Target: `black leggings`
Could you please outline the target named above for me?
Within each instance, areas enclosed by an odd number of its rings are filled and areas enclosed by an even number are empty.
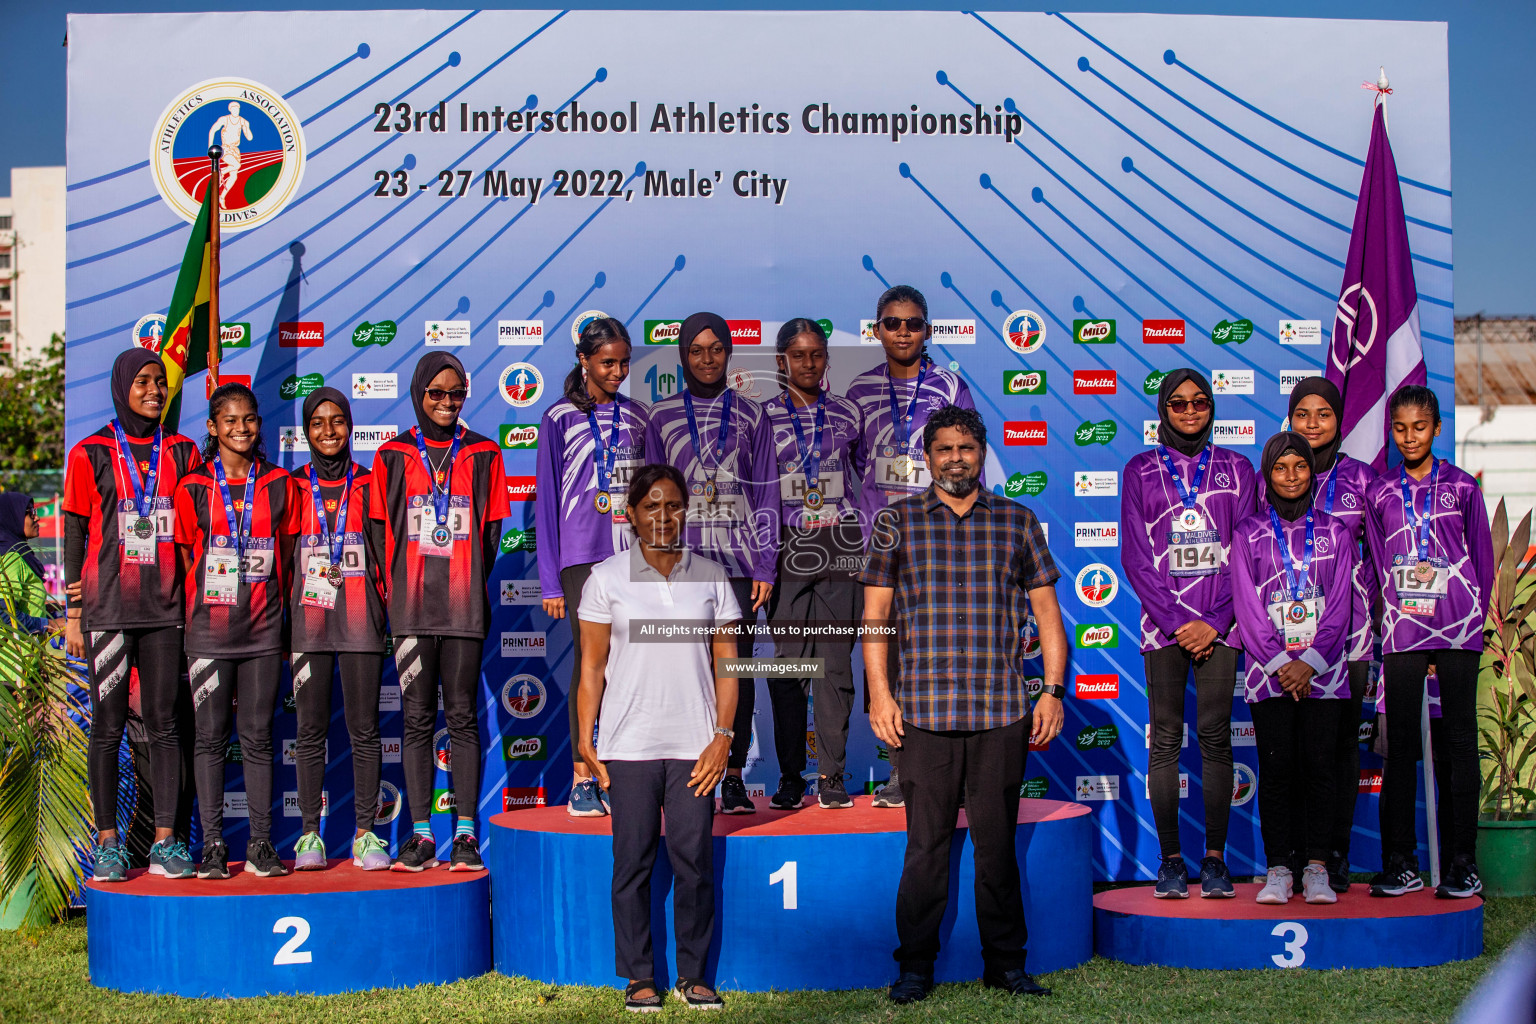
[[[573,644],[571,680],[567,695],[567,706],[571,757],[574,764],[580,766],[584,763],[579,752],[579,731],[578,698],[582,662],[579,623],[577,615],[585,583],[595,563],[584,563],[566,567],[559,572],[565,603],[565,612],[572,636]]]
[[[728,759],[728,769],[739,770],[745,769],[750,749],[755,708],[756,678],[740,677],[738,681],[738,699],[733,724],[734,735]],[[743,631],[737,643],[737,657],[747,659],[752,657],[756,639],[747,628],[756,620],[757,614],[752,608],[752,596],[753,580],[749,578],[731,577],[730,584],[741,610]]]
[[[1476,705],[1477,677],[1480,651],[1436,650],[1386,654],[1383,660],[1386,712],[1387,753],[1380,805],[1380,820],[1383,861],[1396,852],[1412,859],[1416,856],[1415,807],[1417,796],[1416,764],[1422,757],[1420,730],[1425,678],[1431,659],[1436,665],[1442,714],[1434,739],[1444,747],[1443,754],[1437,750],[1435,760],[1446,767],[1448,777],[1436,778],[1444,809],[1439,826],[1447,841],[1443,845],[1451,856],[1475,856],[1480,783]]]
[[[1327,702],[1339,705],[1333,763],[1334,785],[1331,849],[1347,857],[1350,847],[1358,791],[1361,713],[1362,702],[1369,685],[1370,661],[1348,661],[1349,699]]]
[[[1148,788],[1163,858],[1171,857],[1180,851],[1178,816],[1179,790],[1178,762],[1184,734],[1185,690],[1193,658],[1182,648],[1176,645],[1143,654],[1151,731],[1148,761]],[[1219,851],[1225,848],[1231,804],[1233,767],[1230,726],[1236,672],[1237,650],[1218,643],[1207,661],[1194,665],[1196,696],[1197,735],[1202,759],[1201,788],[1204,795],[1206,848]]]
[[[354,798],[357,829],[371,830],[375,820],[381,765],[379,722],[379,700],[383,656],[379,653],[343,652],[295,653],[292,657],[293,688],[297,719],[296,759],[298,804],[305,832],[319,831],[326,756],[326,742],[331,716],[333,666],[339,661],[345,717],[350,741],[354,779]]]
[[[434,754],[433,743],[437,712],[439,679],[451,752],[452,786],[458,817],[474,819],[480,794],[481,748],[478,730],[477,699],[484,639],[441,636],[402,636],[395,639],[394,657],[401,688],[403,717],[402,758],[412,822],[429,822],[433,809]]]
[[[1269,698],[1249,705],[1254,725],[1259,771],[1258,806],[1267,867],[1288,866],[1293,851],[1311,860],[1326,861],[1332,839],[1335,785],[1345,784],[1357,789],[1354,779],[1335,779],[1335,740],[1341,717],[1337,704],[1346,702],[1308,697],[1298,701],[1288,695]]]
[[[89,786],[98,830],[117,830],[119,753],[130,711],[130,669],[138,668],[141,711],[149,747],[151,795],[155,828],[174,828],[181,782],[181,754],[176,717],[178,695],[182,679],[182,626],[88,633],[87,640],[92,717],[88,761]]]
[[[273,773],[272,725],[277,703],[282,663],[281,655],[275,654],[237,659],[187,658],[196,732],[194,767],[204,845],[222,839],[226,751],[234,718],[241,749],[251,842],[270,839]]]

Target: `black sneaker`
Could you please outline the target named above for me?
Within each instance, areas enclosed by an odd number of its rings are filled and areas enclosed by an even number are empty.
[[[403,872],[417,872],[436,867],[438,862],[435,858],[435,840],[413,833],[401,849],[398,856],[391,866],[391,870]]]
[[[260,877],[279,877],[287,875],[289,872],[269,839],[262,839],[249,844],[244,870]]]
[[[1157,880],[1153,894],[1155,898],[1164,899],[1174,898],[1179,899],[1188,899],[1188,882],[1186,865],[1181,855],[1164,859],[1159,868]]]
[[[755,813],[756,808],[748,795],[744,781],[738,776],[726,775],[721,784],[721,814],[748,814]]]
[[[485,866],[479,853],[477,838],[471,835],[461,834],[454,837],[451,849],[449,870],[456,872],[472,872],[485,870]]]
[[[215,880],[228,879],[230,875],[228,864],[229,853],[227,845],[220,839],[204,845],[203,858],[197,872],[197,878]]]
[[[891,985],[888,992],[890,1000],[897,1004],[908,1004],[922,1000],[930,994],[934,985],[932,972],[925,972],[902,970],[896,982]]]
[[[1334,850],[1326,861],[1326,867],[1329,878],[1329,886],[1335,892],[1341,894],[1347,894],[1350,888],[1350,865],[1347,855]]]
[[[1383,871],[1374,876],[1371,883],[1370,895],[1374,897],[1394,897],[1422,890],[1425,884],[1419,875],[1416,860],[1395,852],[1388,859]]]
[[[796,775],[782,775],[777,791],[770,800],[770,806],[775,809],[784,810],[793,810],[801,807],[806,788],[805,780]]]
[[[1463,855],[1456,858],[1452,863],[1450,870],[1436,889],[1435,895],[1440,898],[1468,898],[1482,892],[1482,886],[1475,862]]]
[[[982,980],[985,988],[999,989],[1014,995],[1041,996],[1050,995],[1051,989],[1041,985],[1024,969],[1001,971],[984,970]]]
[[[821,808],[830,809],[850,808],[854,806],[854,801],[847,792],[843,776],[832,777],[823,775],[818,779],[818,803]]]
[[[1202,898],[1231,898],[1235,896],[1235,891],[1227,865],[1221,858],[1207,856],[1202,860],[1200,876]]]

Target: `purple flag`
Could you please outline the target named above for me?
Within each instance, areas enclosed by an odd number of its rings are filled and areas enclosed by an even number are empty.
[[[1378,103],[1336,313],[1325,376],[1339,387],[1343,397],[1343,451],[1380,471],[1385,468],[1390,429],[1386,414],[1389,395],[1404,383],[1424,384],[1427,380],[1421,341],[1416,290],[1400,186],[1385,123],[1384,103]]]

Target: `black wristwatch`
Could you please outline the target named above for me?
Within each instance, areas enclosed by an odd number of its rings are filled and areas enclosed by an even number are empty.
[[[1065,685],[1061,684],[1043,685],[1040,691],[1040,695],[1045,696],[1052,696],[1060,700],[1064,700],[1066,696],[1067,692]]]

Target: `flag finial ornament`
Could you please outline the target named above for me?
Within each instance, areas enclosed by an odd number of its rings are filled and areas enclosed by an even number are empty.
[[[1379,103],[1383,101],[1386,96],[1391,95],[1393,91],[1390,85],[1383,66],[1379,66],[1377,79],[1375,83],[1363,82],[1361,88],[1375,92],[1375,102]]]

